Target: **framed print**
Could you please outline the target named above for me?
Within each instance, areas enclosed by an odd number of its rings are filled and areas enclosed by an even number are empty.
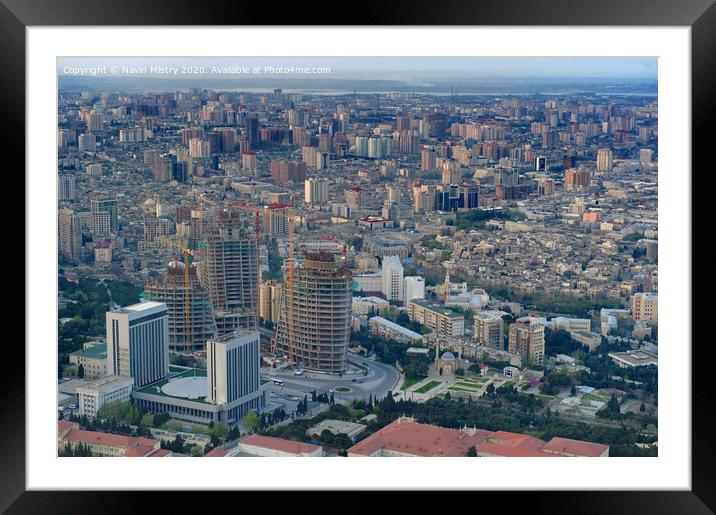
[[[357,504],[362,490],[531,490],[526,507],[563,511],[708,513],[714,506],[708,345],[693,344],[691,285],[692,262],[704,280],[710,260],[691,259],[692,207],[709,205],[692,194],[693,158],[706,152],[715,10],[710,2],[656,3],[449,4],[440,9],[419,2],[406,14],[359,14],[355,20],[299,20],[313,25],[285,25],[286,11],[266,25],[262,7],[209,4],[199,17],[194,6],[6,1],[3,10],[4,96],[10,150],[25,144],[27,330],[23,374],[8,375],[5,460],[12,472],[2,487],[4,508],[16,513],[75,509],[88,494],[124,513],[145,502],[118,490],[307,490],[348,490]]]

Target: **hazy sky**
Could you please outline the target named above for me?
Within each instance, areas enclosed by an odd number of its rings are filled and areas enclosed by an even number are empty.
[[[213,66],[245,66],[249,68],[271,66],[330,67],[330,73],[321,76],[337,79],[378,79],[412,81],[443,79],[562,78],[642,79],[657,80],[657,57],[651,57],[235,57],[165,57],[108,58],[94,57],[68,57],[58,59],[58,73],[66,76],[68,67],[118,66],[121,70],[115,75],[122,76],[121,66],[179,66],[184,65],[205,67],[204,77],[214,76],[209,69]],[[251,72],[247,76],[255,77],[268,76]]]

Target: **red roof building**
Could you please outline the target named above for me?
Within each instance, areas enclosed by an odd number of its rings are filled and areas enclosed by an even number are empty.
[[[531,436],[503,431],[492,432],[480,429],[466,428],[459,430],[418,423],[403,416],[347,450],[348,457],[382,457],[403,456],[426,457],[466,457],[469,447],[475,447],[478,456],[527,457],[552,457],[567,456],[604,457],[608,456],[609,447],[605,445],[556,437],[547,442]]]
[[[270,457],[318,457],[323,455],[322,447],[315,445],[274,437],[259,435],[251,435],[239,441],[237,445],[238,451],[255,456]]]
[[[127,436],[79,429],[79,424],[66,421],[58,421],[58,450],[63,449],[68,443],[74,450],[80,443],[88,446],[94,456],[131,457],[153,457],[171,456],[171,452],[164,453],[160,446],[160,441],[152,439]]]
[[[561,456],[599,457],[608,457],[609,447],[605,445],[582,441],[569,439],[558,437],[554,437],[542,448],[542,452],[549,453]]]

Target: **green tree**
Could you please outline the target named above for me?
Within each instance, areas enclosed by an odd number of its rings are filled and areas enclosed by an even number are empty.
[[[467,451],[466,456],[469,457],[477,457],[477,453],[476,448],[475,446],[470,446]]]
[[[145,413],[142,417],[139,424],[142,427],[152,427],[154,422],[154,416],[150,413]]]
[[[257,431],[259,427],[260,420],[254,409],[250,409],[244,417],[243,416],[242,423],[243,427],[253,432]]]
[[[170,420],[170,416],[168,413],[164,412],[164,413],[154,415],[153,420],[153,426],[156,427],[161,427]]]
[[[204,455],[204,450],[200,445],[196,444],[191,446],[190,451],[190,455],[193,457],[200,457]]]
[[[110,420],[116,422],[128,421],[129,419],[130,410],[134,406],[128,401],[112,401],[102,405],[97,411],[97,418],[104,420]]]
[[[576,396],[576,386],[574,385],[572,385],[570,392],[571,396]]]
[[[217,421],[211,431],[211,435],[223,440],[227,437],[229,433],[229,429],[228,425],[221,421]],[[255,411],[254,414],[255,416]]]
[[[620,413],[620,410],[619,403],[615,395],[612,395],[606,406],[609,412],[616,414]]]
[[[78,368],[78,377],[80,378],[84,378],[85,372],[83,364],[80,364]]]
[[[640,412],[644,413],[646,411],[646,407],[643,401],[640,406]]]

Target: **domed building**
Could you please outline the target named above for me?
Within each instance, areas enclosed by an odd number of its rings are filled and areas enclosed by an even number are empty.
[[[436,364],[436,371],[439,375],[446,376],[454,376],[457,368],[457,359],[453,353],[449,351],[445,351],[442,355]]]

